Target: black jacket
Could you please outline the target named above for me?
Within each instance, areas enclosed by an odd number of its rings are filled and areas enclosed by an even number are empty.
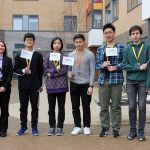
[[[6,56],[3,56],[2,69],[2,73],[3,73],[1,85],[2,87],[6,88],[6,90],[10,88],[11,86],[11,82],[13,75],[13,70],[12,59]]]
[[[21,89],[39,89],[42,85],[43,68],[43,58],[41,54],[39,52],[35,51],[33,54],[30,65],[31,74],[24,74],[21,70],[28,66],[27,65],[26,59],[20,57],[20,54],[15,57],[14,73],[19,76],[18,83],[18,88]]]

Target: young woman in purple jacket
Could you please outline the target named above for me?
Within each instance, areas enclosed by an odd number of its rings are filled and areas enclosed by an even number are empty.
[[[57,126],[57,135],[60,136],[63,134],[63,128],[65,117],[65,106],[66,92],[68,92],[67,70],[67,66],[63,65],[62,64],[63,55],[61,51],[62,51],[63,47],[63,43],[61,38],[59,37],[55,37],[51,42],[51,47],[52,53],[60,53],[60,61],[51,61],[50,57],[50,53],[46,55],[46,56],[44,60],[44,70],[46,77],[46,88],[48,97],[49,109],[48,113],[49,115],[49,122],[50,128],[48,132],[48,136],[51,136],[55,134],[55,129]],[[56,100],[57,98],[58,108],[58,116],[57,123],[56,125],[55,112]]]

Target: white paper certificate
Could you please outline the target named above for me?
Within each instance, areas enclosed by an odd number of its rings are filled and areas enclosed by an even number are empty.
[[[106,48],[106,57],[113,56],[118,56],[117,48]]]
[[[60,53],[50,53],[50,57],[49,60],[52,61],[60,61]]]
[[[72,57],[68,57],[64,56],[63,59],[63,60],[62,64],[65,65],[73,66],[74,64],[74,58]]]
[[[20,57],[23,58],[31,60],[32,58],[33,52],[26,50],[22,50],[21,53]]]

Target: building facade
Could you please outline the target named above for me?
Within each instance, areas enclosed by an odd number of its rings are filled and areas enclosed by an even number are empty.
[[[109,17],[110,22],[111,22],[115,25],[116,29],[116,41],[117,41],[125,45],[128,45],[126,44],[130,43],[129,28],[134,25],[138,25],[142,27],[143,31],[143,35],[142,40],[148,43],[150,42],[149,38],[150,34],[149,29],[150,28],[149,23],[149,17],[143,19],[142,14],[143,16],[143,10],[147,9],[145,7],[150,5],[150,1],[149,0],[110,0],[108,4],[107,2],[106,11],[110,12],[109,13],[109,15],[107,14],[106,18]],[[147,1],[147,5],[144,5],[142,4],[146,1]],[[147,12],[149,13],[148,9]]]
[[[31,32],[35,34],[36,38],[35,48],[42,52],[42,53],[46,52],[50,50],[50,45],[51,39],[55,36],[59,36],[63,38],[64,44],[64,51],[70,51],[74,49],[72,38],[75,33],[83,33],[87,38],[86,29],[86,2],[83,0],[27,0],[0,0],[0,38],[6,42],[8,49],[8,55],[12,57],[24,47],[23,40],[24,33]]]

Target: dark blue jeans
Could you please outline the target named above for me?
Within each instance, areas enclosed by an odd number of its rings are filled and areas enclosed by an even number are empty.
[[[131,129],[135,129],[136,130],[137,113],[137,106],[138,104],[139,116],[139,120],[138,129],[140,130],[144,130],[145,126],[146,118],[146,97],[147,99],[146,85],[145,81],[135,81],[127,80],[127,91],[129,106],[129,115],[130,127]]]

